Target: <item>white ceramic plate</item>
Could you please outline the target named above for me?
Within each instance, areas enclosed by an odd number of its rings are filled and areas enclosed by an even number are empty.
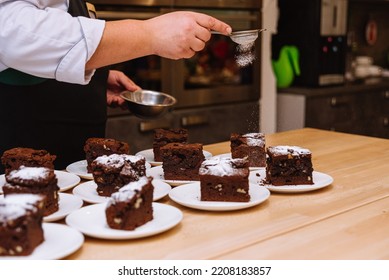
[[[211,158],[230,158],[232,157],[231,153],[226,153],[224,154],[216,155]],[[263,169],[266,167],[249,167],[250,172],[251,171],[254,170]]]
[[[193,183],[180,186],[174,188],[170,191],[169,196],[175,202],[184,206],[196,209],[214,211],[227,211],[243,209],[255,206],[263,202],[268,199],[270,195],[270,191],[267,189],[251,183],[249,183],[249,193],[251,198],[249,202],[233,202],[211,201],[201,201],[200,198],[201,195],[200,190],[200,182]]]
[[[159,166],[155,166],[145,171],[147,176],[152,176],[153,178],[161,180],[167,183],[172,186],[177,186],[185,184],[193,183],[198,181],[177,180],[165,180],[164,177],[164,172],[162,167],[161,165]]]
[[[2,188],[6,182],[5,178],[5,174],[1,174],[3,175],[0,175],[0,194],[3,194],[3,192]]]
[[[82,160],[73,163],[67,166],[66,169],[69,173],[71,173],[75,174],[84,179],[91,180],[93,180],[93,174],[87,172],[87,162],[86,160]],[[151,168],[151,164],[146,161],[145,165],[146,169],[147,169]]]
[[[84,242],[84,236],[77,230],[66,225],[59,224],[53,223],[42,223],[44,234],[45,241],[35,248],[31,255],[25,256],[19,256],[15,257],[7,256],[0,257],[0,260],[25,260],[29,259],[40,260],[52,260],[61,259],[73,253],[79,249]]]
[[[58,181],[58,186],[60,189],[60,191],[65,191],[70,189],[79,183],[81,179],[80,178],[79,176],[63,171],[56,170],[54,171],[57,177]],[[1,175],[0,176],[0,194],[2,194],[3,193],[2,188],[6,181],[5,180],[5,175],[3,174]]]
[[[78,175],[70,173],[65,171],[60,171],[56,170],[54,171],[57,177],[58,181],[58,186],[60,189],[60,191],[65,191],[70,189],[80,183],[81,179]]]
[[[157,234],[168,230],[177,225],[182,220],[183,216],[182,212],[175,207],[168,205],[153,202],[153,219],[145,224],[131,231],[111,229],[107,223],[105,213],[106,203],[95,204],[84,207],[67,216],[66,223],[70,226],[79,230],[86,235],[93,237],[105,239],[131,239],[140,238]]]
[[[85,160],[81,160],[71,164],[66,167],[66,171],[67,171],[70,173],[77,175],[82,178],[84,179],[91,180],[93,179],[93,177],[92,173],[88,173],[87,170],[87,161]]]
[[[62,219],[72,212],[82,207],[83,203],[82,199],[74,195],[65,193],[59,193],[59,207],[58,211],[55,212],[48,216],[45,216],[43,219],[44,222],[51,222],[56,221]]]
[[[310,185],[311,184],[303,185],[293,185],[275,186],[267,184],[263,182],[266,177],[266,171],[261,169],[262,170],[251,171],[249,177],[250,182],[257,185],[263,186],[273,192],[288,193],[298,193],[311,191],[320,189],[328,186],[333,183],[333,179],[331,176],[321,172],[313,171],[313,180],[314,184]]]
[[[149,149],[141,151],[135,154],[137,155],[141,155],[145,157],[147,162],[148,162],[152,165],[150,166],[155,166],[162,165],[162,162],[159,162],[154,160],[154,156],[153,149]],[[205,159],[208,159],[212,157],[212,155],[210,152],[203,150],[203,152]]]
[[[98,195],[96,190],[97,186],[94,181],[89,181],[79,185],[73,189],[73,194],[79,197],[86,202],[91,203],[102,203],[106,202],[110,197],[102,196]],[[160,199],[167,195],[171,189],[170,185],[160,180],[154,179],[153,182],[154,187],[153,200],[155,201]]]

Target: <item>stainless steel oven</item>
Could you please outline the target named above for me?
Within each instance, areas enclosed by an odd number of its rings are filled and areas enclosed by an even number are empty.
[[[176,97],[178,101],[173,112],[160,119],[152,121],[138,119],[119,110],[109,110],[109,118],[107,128],[107,136],[133,142],[134,151],[151,147],[151,135],[154,128],[165,127],[185,127],[189,129],[190,141],[208,143],[227,140],[231,132],[246,132],[259,130],[260,67],[260,45],[258,39],[254,48],[256,58],[252,64],[247,67],[238,67],[235,57],[237,45],[224,35],[213,35],[203,51],[199,52],[192,59],[172,60],[166,59],[155,56],[147,56],[113,66],[124,72],[144,89],[157,90],[168,93]],[[256,0],[154,0],[91,0],[96,9],[97,17],[108,20],[116,20],[129,18],[136,19],[146,19],[177,10],[187,10],[203,12],[214,16],[230,24],[234,30],[242,30],[260,27],[261,23],[260,13],[261,1]]]
[[[166,89],[171,92],[179,99],[178,107],[188,107],[237,102],[258,100],[260,95],[259,88],[259,47],[258,40],[254,50],[257,59],[254,63],[244,67],[240,67],[237,62],[237,44],[232,42],[230,38],[222,35],[213,35],[211,39],[207,44],[205,49],[198,53],[193,57],[189,59],[170,62],[169,68],[175,73],[182,73],[179,75],[172,75],[170,80]],[[231,8],[215,9],[217,8],[191,8],[191,10],[202,12],[212,15],[230,24],[234,30],[246,30],[260,27],[259,9],[245,9],[239,10]],[[187,7],[177,7],[177,9],[183,9]]]

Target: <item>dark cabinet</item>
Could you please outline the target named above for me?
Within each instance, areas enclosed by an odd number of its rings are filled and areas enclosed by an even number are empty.
[[[286,90],[278,93],[278,130],[281,131],[306,127],[310,127],[343,132],[385,138],[389,138],[389,85],[380,87],[339,87],[337,92],[336,88],[318,89],[305,89],[298,92],[294,89],[289,92]]]
[[[375,97],[372,102],[368,104],[366,112],[367,116],[366,128],[367,132],[366,135],[368,135],[380,137],[389,138],[389,89],[381,91],[375,93]]]
[[[362,110],[360,110],[360,100],[354,95],[345,95],[341,96],[333,96],[307,99],[306,112],[306,126],[334,130],[339,130],[340,128],[351,127],[351,124],[355,124],[357,121],[362,119],[363,115]]]

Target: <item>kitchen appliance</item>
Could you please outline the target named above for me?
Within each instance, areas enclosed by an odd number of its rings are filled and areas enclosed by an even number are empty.
[[[305,86],[325,86],[345,83],[345,73],[347,46],[346,38],[347,28],[347,16],[348,0],[279,0],[279,10],[280,14],[279,18],[277,34],[273,36],[272,45],[272,51],[273,59],[277,59],[279,53],[283,46],[288,45],[294,45],[299,49],[300,55],[300,63],[301,75],[295,78],[294,85]]]
[[[231,132],[245,133],[259,130],[260,67],[260,35],[255,41],[253,52],[254,58],[253,63],[245,67],[238,67],[236,61],[237,45],[228,36],[213,34],[211,40],[207,42],[205,49],[189,59],[172,60],[161,58],[157,56],[148,56],[115,65],[114,68],[123,71],[145,90],[164,92],[174,97],[177,101],[173,111],[156,120],[149,120],[139,119],[130,113],[117,109],[113,110],[109,109],[109,118],[107,124],[107,136],[129,142],[135,152],[152,147],[152,135],[155,128],[171,128],[184,127],[188,129],[190,141],[204,144],[228,140]],[[117,20],[130,18],[143,20],[166,13],[179,10],[197,11],[211,15],[230,24],[234,31],[261,29],[261,1],[253,0],[104,0],[90,0],[95,6],[98,19]]]

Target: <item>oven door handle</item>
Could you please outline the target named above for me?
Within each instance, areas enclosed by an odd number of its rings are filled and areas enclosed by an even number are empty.
[[[208,116],[204,115],[188,115],[190,116],[185,116],[181,118],[181,125],[184,127],[196,126],[201,125],[209,125],[209,120]]]
[[[161,13],[157,12],[130,12],[124,11],[126,12],[120,11],[100,11],[96,10],[97,18],[101,19],[110,20],[134,19],[138,19],[142,20],[152,18],[161,15]]]

